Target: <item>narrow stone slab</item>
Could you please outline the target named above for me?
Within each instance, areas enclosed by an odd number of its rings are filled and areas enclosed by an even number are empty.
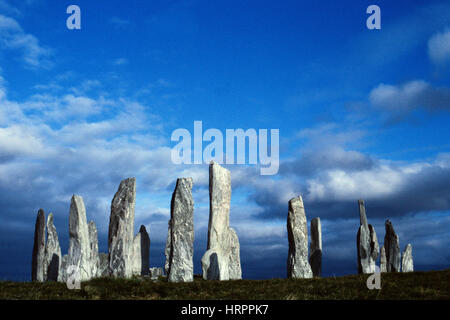
[[[100,261],[98,247],[98,234],[96,226],[94,221],[90,221],[88,227],[89,234],[90,250],[90,259],[91,273],[91,277],[97,277],[101,276],[99,270],[100,265]]]
[[[242,275],[240,261],[240,249],[238,237],[235,231],[229,227],[229,222],[231,191],[231,176],[229,171],[212,160],[209,167],[210,214],[209,217],[207,250],[202,259],[203,278],[212,280],[215,279],[220,280],[241,279]]]
[[[130,178],[122,181],[111,203],[111,211],[108,238],[109,262],[109,271],[112,276],[119,277],[124,277],[128,278],[132,276],[132,259],[134,235],[134,218],[135,210],[136,188],[136,178]]]
[[[108,277],[109,275],[109,271],[108,254],[106,253],[99,253],[99,269],[97,275],[99,277]]]
[[[308,232],[306,216],[302,197],[300,196],[289,200],[289,207],[287,225],[289,248],[287,264],[287,274],[288,278],[313,278],[311,267],[308,261]]]
[[[61,271],[60,273],[62,259],[61,250],[57,233],[56,229],[54,225],[54,218],[52,213],[50,213],[47,219],[47,240],[45,248],[45,279],[48,281],[61,281]]]
[[[402,256],[402,272],[413,272],[414,270],[413,261],[412,250],[412,246],[411,244],[407,244],[407,246],[406,246]]]
[[[175,189],[172,196],[171,205],[171,218],[169,223],[170,239],[167,240],[168,246],[166,253],[166,264],[168,267],[167,277],[169,282],[192,282],[194,269],[193,264],[194,240],[194,222],[193,218],[194,208],[194,203],[192,195],[192,190],[193,182],[192,178],[181,178],[177,180]]]
[[[35,225],[34,242],[32,256],[32,281],[44,282],[45,255],[45,214],[43,209],[39,209],[37,216]]]
[[[309,261],[314,277],[321,277],[322,263],[322,235],[321,222],[319,217],[317,217],[312,219],[310,225],[311,233],[310,254]]]
[[[358,273],[362,273],[366,274],[375,272],[375,264],[377,259],[379,255],[379,246],[375,230],[373,226],[368,223],[365,209],[364,200],[358,200],[359,211],[360,217],[360,226],[358,230],[357,237],[357,247],[358,269]]]
[[[86,218],[86,211],[83,199],[81,196],[73,195],[71,202],[69,220],[69,246],[67,268],[72,267],[77,269],[80,277],[79,281],[86,281],[92,279],[91,258],[91,249],[90,244],[89,229]]]
[[[386,253],[384,245],[383,245],[381,249],[380,266],[380,271],[383,272],[387,272],[387,266]]]
[[[387,272],[401,272],[401,254],[399,244],[399,238],[395,231],[393,226],[389,218],[385,223],[386,234],[384,240],[384,245],[386,252],[386,260]]]

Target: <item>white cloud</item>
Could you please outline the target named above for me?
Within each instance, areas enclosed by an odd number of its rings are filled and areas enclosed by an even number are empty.
[[[414,80],[398,86],[393,85],[381,84],[372,90],[370,94],[369,99],[372,105],[380,109],[391,113],[398,116],[403,116],[416,109],[423,108],[429,111],[446,110],[450,110],[450,89],[446,87],[433,87],[428,83],[422,80]]]
[[[450,62],[450,30],[446,30],[446,31],[438,33],[429,39],[428,44],[428,53],[433,63],[440,65]]]
[[[0,45],[8,49],[21,50],[23,53],[23,59],[26,65],[33,68],[42,67],[49,67],[51,64],[48,58],[50,55],[50,49],[41,46],[38,39],[34,36],[25,32],[16,20],[14,19],[0,14]]]

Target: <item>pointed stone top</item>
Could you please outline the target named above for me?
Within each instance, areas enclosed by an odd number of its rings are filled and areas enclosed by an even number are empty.
[[[301,195],[300,195],[297,197],[293,198],[289,200],[289,208],[296,207],[304,208],[303,200]]]
[[[360,225],[363,225],[368,228],[368,224],[366,215],[365,208],[364,200],[360,199],[361,200],[358,200],[359,209],[360,219]]]
[[[53,213],[49,213],[49,214],[47,218],[47,225],[53,224],[54,217]]]
[[[141,225],[140,228],[139,233],[146,232],[147,232],[146,229],[147,228],[143,225]]]

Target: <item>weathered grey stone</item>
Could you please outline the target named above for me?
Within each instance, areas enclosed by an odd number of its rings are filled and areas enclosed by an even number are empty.
[[[86,281],[92,279],[91,254],[90,240],[89,233],[89,228],[87,223],[85,206],[82,197],[74,195],[71,200],[69,223],[69,236],[70,238],[68,255],[67,268],[71,267],[76,269],[81,281]]]
[[[238,238],[234,230],[229,225],[230,204],[231,196],[231,176],[229,171],[221,166],[216,162],[212,161],[209,167],[209,179],[210,183],[209,187],[210,195],[210,212],[208,230],[208,241],[207,250],[202,259],[203,278],[208,279],[229,280],[242,278],[239,250],[240,251]],[[216,256],[215,260],[221,263],[215,264],[210,264],[210,258]],[[218,270],[213,270],[209,268],[218,268]]]
[[[134,219],[136,192],[136,181],[134,177],[121,181],[119,188],[114,197],[111,204],[111,211],[108,238],[109,262],[109,271],[112,276],[119,277],[125,277],[127,278],[132,276],[132,270],[133,256],[132,258],[134,235]]]
[[[412,250],[412,246],[413,245],[409,244],[405,247],[402,258],[402,272],[413,272],[414,270],[413,261]]]
[[[375,230],[372,225],[368,224],[363,200],[358,200],[359,209],[360,217],[360,226],[358,230],[357,237],[358,268],[358,273],[375,273],[375,264],[379,254],[379,246]]]
[[[45,269],[44,267],[45,274],[44,278],[48,281],[61,281],[61,272],[60,274],[62,256],[58,236],[54,225],[53,218],[53,213],[49,213],[47,220],[47,241],[45,247]]]
[[[383,272],[387,272],[387,268],[386,253],[384,246],[384,244],[381,249],[380,266],[380,271]]]
[[[149,257],[150,239],[146,230],[145,226],[141,225],[140,229],[138,233],[135,237],[133,242],[132,265],[132,271],[133,275],[145,276],[149,274]]]
[[[385,223],[386,234],[384,240],[384,245],[386,253],[386,268],[387,272],[401,272],[401,254],[399,244],[399,238],[395,232],[392,224],[388,218]]]
[[[148,233],[144,225],[141,225],[139,232],[141,236],[140,238],[141,242],[141,275],[143,276],[147,276],[149,275],[150,253],[150,238]]]
[[[65,282],[67,281],[67,274],[68,260],[68,256],[67,254],[63,256],[62,255],[60,270],[60,280],[58,281]]]
[[[39,209],[37,216],[35,225],[34,242],[33,250],[32,255],[32,281],[36,281],[43,282],[45,278],[44,279],[45,259],[45,214],[43,209]]]
[[[151,267],[153,268],[149,268],[149,274],[152,279],[158,279],[158,278],[163,276],[163,268],[157,267]]]
[[[172,239],[171,233],[172,235],[171,226],[171,221],[169,218],[168,225],[168,231],[167,235],[165,251],[165,255],[166,259],[165,260],[164,271],[166,275],[169,273],[170,260],[169,258],[171,250],[171,237]]]
[[[90,261],[91,273],[91,277],[97,277],[101,276],[99,272],[100,262],[98,248],[98,234],[96,226],[94,221],[90,221],[88,227],[89,234],[90,250]]]
[[[109,275],[109,271],[108,254],[106,253],[99,253],[99,267],[97,275],[99,277],[108,277]]]
[[[140,276],[141,274],[142,268],[141,270],[142,265],[141,248],[141,235],[142,234],[138,233],[137,234],[134,238],[132,248],[132,257],[131,261],[132,269],[132,275],[135,276]]]
[[[322,237],[321,222],[319,217],[311,219],[311,228],[310,226],[311,231],[310,254],[309,261],[314,277],[321,277],[322,261]]]
[[[193,282],[193,276],[194,228],[193,214],[194,212],[194,203],[192,195],[192,190],[193,182],[192,178],[181,178],[177,180],[175,189],[172,196],[171,205],[171,218],[169,222],[169,228],[170,234],[167,241],[168,247],[166,251],[166,265],[168,265],[167,277],[169,282]]]
[[[307,221],[305,213],[303,201],[301,196],[289,200],[289,208],[287,222],[287,227],[289,244],[289,248],[287,264],[287,276],[290,278],[313,278],[311,267],[308,261],[308,236]]]

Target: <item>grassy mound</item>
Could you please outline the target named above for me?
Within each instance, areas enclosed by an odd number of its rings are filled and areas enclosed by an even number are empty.
[[[0,283],[0,299],[112,299],[130,299],[134,300],[149,299],[219,299],[246,300],[257,299],[265,300],[328,299],[450,299],[450,269],[441,271],[402,273],[382,273],[381,278],[381,290],[369,290],[366,286],[366,281],[369,275],[356,275],[332,278],[304,279],[239,280],[231,281],[205,281],[197,276],[193,283],[169,283],[163,278],[155,282],[145,278],[121,279],[101,278],[82,283],[81,290],[69,290],[64,283],[1,282]]]

